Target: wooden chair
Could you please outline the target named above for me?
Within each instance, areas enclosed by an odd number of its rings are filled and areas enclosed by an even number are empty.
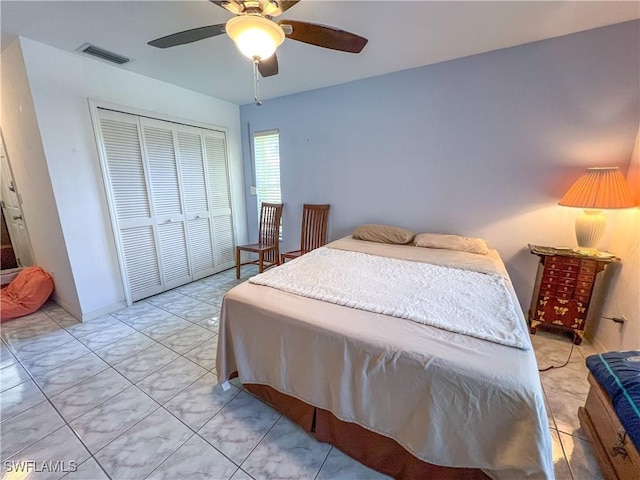
[[[261,207],[258,238],[258,243],[240,246],[236,246],[236,278],[240,279],[240,270],[242,265],[255,264],[259,265],[259,272],[262,273],[265,268],[280,264],[279,245],[279,233],[283,204],[278,204],[262,203]],[[241,251],[246,251],[258,254],[259,259],[241,263]]]
[[[284,263],[286,259],[294,259],[308,252],[326,244],[327,227],[330,205],[326,204],[320,205],[304,204],[303,209],[301,233],[301,246],[299,250],[283,253],[281,256],[281,263]]]

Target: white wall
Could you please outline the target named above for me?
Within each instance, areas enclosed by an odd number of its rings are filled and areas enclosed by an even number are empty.
[[[5,141],[5,145],[11,164],[17,187],[23,201],[22,205],[25,222],[30,236],[35,263],[52,274],[56,285],[54,298],[69,311],[76,313],[80,312],[80,306],[73,275],[71,269],[51,181],[39,130],[22,54],[19,42],[15,42],[2,52],[1,125]]]
[[[634,209],[617,211],[614,224],[608,226],[611,232],[608,249],[621,258],[621,268],[613,280],[610,295],[605,305],[603,316],[612,317],[619,317],[623,315],[628,319],[624,326],[602,318],[594,329],[594,343],[598,349],[603,351],[618,350],[640,349],[640,207]],[[636,204],[640,205],[640,132],[639,130],[626,178],[636,199]]]
[[[246,242],[246,217],[242,181],[243,175],[240,142],[239,107],[235,105],[147,77],[77,54],[65,52],[21,37],[20,41],[43,146],[73,275],[77,288],[81,314],[87,318],[106,312],[124,301],[124,295],[96,145],[91,123],[88,99],[98,100],[155,113],[162,117],[174,117],[227,128],[235,225],[238,243]]]

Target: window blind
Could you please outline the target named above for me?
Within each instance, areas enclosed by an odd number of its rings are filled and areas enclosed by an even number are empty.
[[[280,174],[279,139],[279,134],[278,130],[270,130],[268,131],[255,132],[253,136],[254,143],[257,207],[259,213],[262,202],[271,203],[281,203]],[[281,241],[282,239],[282,222],[279,229],[279,235]]]
[[[258,210],[262,202],[271,203],[281,203],[280,174],[279,139],[279,134],[277,130],[269,130],[271,131],[256,132],[253,137],[254,141],[255,170],[256,176],[256,191],[258,206]]]

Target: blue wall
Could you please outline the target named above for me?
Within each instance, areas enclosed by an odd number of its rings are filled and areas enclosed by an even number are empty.
[[[248,105],[241,107],[244,164],[250,239],[256,236],[257,214],[255,196],[250,196],[251,170],[247,126],[253,131],[277,128],[280,132],[282,196],[285,203],[283,250],[298,248],[302,203],[331,203],[330,235],[332,239],[349,234],[357,224],[371,222],[397,224],[418,231],[448,232],[487,238],[505,259],[522,304],[529,304],[536,260],[524,250],[527,243],[574,245],[573,226],[576,210],[556,206],[558,199],[587,166],[619,165],[626,172],[640,121],[640,22],[634,21],[552,39],[266,101],[263,106]]]

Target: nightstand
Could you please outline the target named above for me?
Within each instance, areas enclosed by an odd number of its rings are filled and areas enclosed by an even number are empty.
[[[589,314],[601,310],[609,288],[609,278],[601,273],[611,264],[621,260],[609,253],[585,254],[569,249],[542,246],[529,244],[529,251],[540,258],[534,290],[528,316],[531,334],[535,334],[537,327],[547,327],[573,333],[575,345],[581,343]]]

